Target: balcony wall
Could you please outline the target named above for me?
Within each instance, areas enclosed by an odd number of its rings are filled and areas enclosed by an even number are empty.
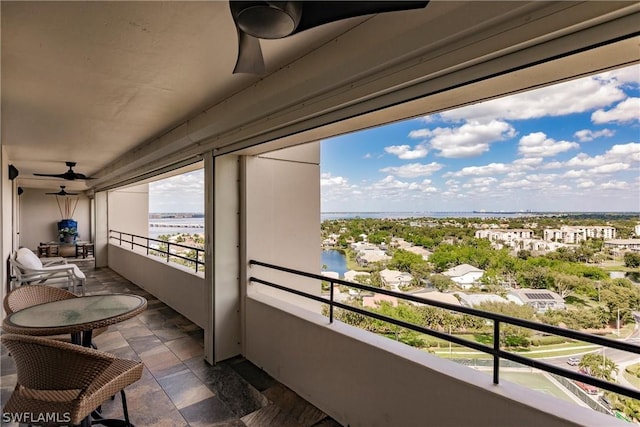
[[[39,188],[25,188],[24,193],[20,196],[19,225],[17,229],[19,233],[19,246],[26,247],[35,251],[41,242],[58,241],[57,223],[62,219],[56,196],[44,194],[53,191]],[[85,196],[79,194],[77,205],[72,218],[77,221],[79,235],[78,240],[92,241],[90,229],[91,224],[90,215],[90,200]],[[63,196],[59,203],[64,203]]]
[[[491,376],[437,357],[402,344],[339,322],[330,325],[327,318],[291,305],[261,291],[262,285],[251,285],[246,304],[246,357],[343,425],[374,427],[430,425],[458,427],[462,426],[487,427],[512,425],[537,427],[626,425],[622,421],[506,381],[494,386]]]
[[[206,329],[207,319],[207,296],[204,276],[188,268],[174,263],[170,264],[160,258],[148,256],[117,245],[109,244],[108,251],[109,267],[138,286],[150,293],[175,310],[202,328]]]

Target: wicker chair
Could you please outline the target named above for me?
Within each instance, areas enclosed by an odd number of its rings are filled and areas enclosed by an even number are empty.
[[[9,292],[5,297],[3,301],[4,310],[7,315],[34,305],[50,302],[69,299],[79,297],[76,294],[60,288],[44,285],[26,285],[17,288]],[[108,327],[101,327],[103,328],[94,329],[91,337],[95,337],[106,331]],[[51,336],[47,338],[65,341],[70,341],[69,335],[61,336]]]
[[[26,414],[30,415],[31,421],[21,419],[32,424],[91,426],[91,416],[97,416],[96,409],[115,394],[121,392],[124,420],[103,420],[112,425],[119,421],[124,425],[131,426],[127,409],[124,388],[140,379],[144,365],[140,362],[120,358],[93,349],[40,337],[10,334],[3,334],[0,339],[12,354],[16,364],[17,374],[17,383],[15,389],[3,408],[3,419],[9,417],[13,420],[18,420]]]

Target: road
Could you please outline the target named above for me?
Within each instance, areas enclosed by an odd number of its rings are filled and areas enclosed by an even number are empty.
[[[579,357],[587,353],[599,352],[600,354],[604,353],[605,357],[613,361],[619,368],[619,377],[622,377],[622,373],[627,365],[636,363],[640,363],[640,355],[620,350],[602,347],[597,350],[593,350],[583,353],[578,353],[571,356]],[[566,363],[569,356],[563,356],[561,357],[545,358],[545,362],[571,370],[578,371],[578,366],[571,366]],[[640,330],[639,323],[640,317],[637,316],[638,313],[634,313],[634,317],[636,321],[636,327],[633,333],[628,337],[624,339],[625,342],[639,346],[640,350]],[[629,382],[624,381],[625,385],[633,387]]]

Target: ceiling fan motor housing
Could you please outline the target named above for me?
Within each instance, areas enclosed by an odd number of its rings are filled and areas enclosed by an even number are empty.
[[[246,33],[252,36],[263,39],[278,39],[291,35],[296,29],[300,21],[302,14],[303,2],[297,1],[279,1],[269,2],[260,1],[256,2],[232,2],[232,7],[238,27]]]

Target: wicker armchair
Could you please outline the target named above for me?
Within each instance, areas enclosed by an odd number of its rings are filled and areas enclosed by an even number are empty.
[[[9,292],[5,297],[3,301],[4,310],[7,315],[34,305],[50,302],[80,297],[79,296],[66,290],[46,285],[25,285],[17,288]],[[108,326],[92,330],[92,335],[94,338],[107,330]],[[70,341],[69,335],[61,336],[49,336],[48,338],[66,341]]]
[[[3,408],[3,419],[9,417],[16,421],[28,413],[32,421],[21,419],[24,423],[55,425],[75,425],[90,426],[92,413],[115,394],[121,392],[124,420],[102,420],[112,425],[118,421],[130,427],[124,388],[140,379],[144,365],[140,362],[118,358],[112,355],[88,348],[45,338],[11,334],[3,334],[0,339],[14,357],[17,371],[17,383],[15,389]]]

